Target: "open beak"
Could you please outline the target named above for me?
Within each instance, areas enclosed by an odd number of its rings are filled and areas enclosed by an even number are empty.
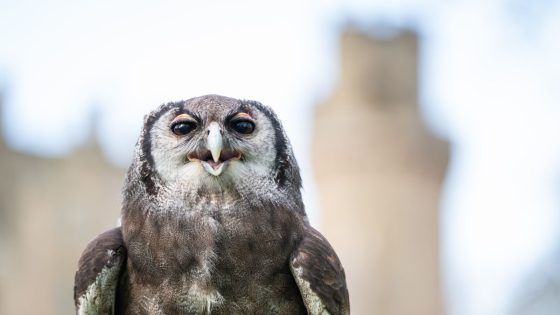
[[[211,175],[218,176],[223,172],[230,160],[239,160],[241,157],[241,153],[235,150],[229,149],[228,148],[224,149],[223,144],[223,138],[221,129],[218,123],[212,122],[207,129],[206,145],[205,149],[195,151],[187,156],[188,160],[192,162],[200,162],[204,169]]]

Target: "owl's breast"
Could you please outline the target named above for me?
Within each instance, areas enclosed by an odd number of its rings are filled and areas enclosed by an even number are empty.
[[[185,304],[196,309],[207,307],[209,299],[217,306],[222,305],[224,309],[239,308],[239,313],[246,313],[267,303],[278,304],[277,300],[294,300],[300,302],[299,292],[289,269],[288,262],[291,253],[301,237],[302,225],[301,218],[288,209],[278,209],[224,208],[208,206],[205,211],[192,212],[188,215],[181,216],[161,215],[144,218],[141,225],[125,225],[123,220],[123,229],[129,253],[128,271],[130,279],[131,300],[145,296],[154,296],[153,305],[159,305],[167,312],[176,313],[186,311],[175,308]],[[166,299],[167,296],[181,297],[179,301]]]
[[[238,313],[251,313],[253,309],[263,308],[263,304],[278,305],[290,305],[290,309],[280,313],[298,314],[301,298],[290,270],[288,262],[290,255],[301,238],[302,224],[301,218],[294,212],[287,209],[239,209],[234,213],[230,211],[222,212],[214,218],[220,226],[220,235],[217,239],[215,250],[216,256],[211,281],[224,298],[225,309],[236,308],[245,305]],[[238,301],[229,306],[228,301]]]

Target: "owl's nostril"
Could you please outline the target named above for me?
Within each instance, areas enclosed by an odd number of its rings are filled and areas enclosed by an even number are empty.
[[[223,135],[223,130],[220,129],[219,131],[220,135],[224,136]],[[209,135],[210,134],[210,130],[206,130],[206,134]]]

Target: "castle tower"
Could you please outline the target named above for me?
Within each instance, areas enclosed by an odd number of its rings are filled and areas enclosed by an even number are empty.
[[[362,33],[346,30],[341,39],[340,76],[337,85],[326,102],[317,107],[314,131],[313,158],[314,171],[318,187],[321,213],[321,229],[339,254],[346,271],[353,314],[415,315],[436,315],[442,313],[439,281],[438,244],[438,207],[440,192],[448,158],[448,145],[435,137],[427,130],[419,114],[417,100],[417,35],[408,31],[389,39],[376,39]]]

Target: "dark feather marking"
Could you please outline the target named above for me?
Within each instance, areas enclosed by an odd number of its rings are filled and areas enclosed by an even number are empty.
[[[303,269],[302,278],[308,282],[311,288],[317,295],[325,305],[330,314],[335,315],[349,314],[350,308],[348,291],[346,285],[344,270],[335,252],[326,239],[316,230],[310,226],[307,226],[304,237],[296,250],[292,255],[293,267]]]
[[[151,151],[151,139],[150,134],[155,122],[172,107],[181,105],[185,102],[179,102],[175,103],[171,102],[160,106],[159,110],[146,117],[143,130],[141,148],[144,159],[141,162],[141,179],[145,186],[148,194],[153,195],[157,195],[157,190],[153,176],[156,176],[153,157]]]
[[[118,256],[126,256],[126,252],[122,235],[121,228],[117,227],[101,234],[89,243],[80,258],[78,264],[78,270],[75,275],[74,298],[76,308],[78,308],[79,299],[87,290],[88,286],[95,282],[104,267],[112,267],[116,261]],[[113,252],[111,256],[107,255],[109,251]]]
[[[256,101],[243,100],[242,105],[248,105],[253,106],[269,118],[274,129],[275,135],[275,146],[277,151],[275,161],[275,165],[277,165],[276,172],[276,182],[280,187],[284,187],[289,177],[287,173],[291,165],[292,171],[293,185],[299,189],[302,185],[298,167],[296,161],[291,159],[288,150],[288,143],[281,124],[275,113],[269,108]]]
[[[123,270],[120,276],[119,283],[117,289],[116,296],[115,311],[115,315],[121,315],[125,314],[126,303],[129,299],[129,287],[128,285],[129,281],[129,277],[126,266],[126,262],[125,262]]]

